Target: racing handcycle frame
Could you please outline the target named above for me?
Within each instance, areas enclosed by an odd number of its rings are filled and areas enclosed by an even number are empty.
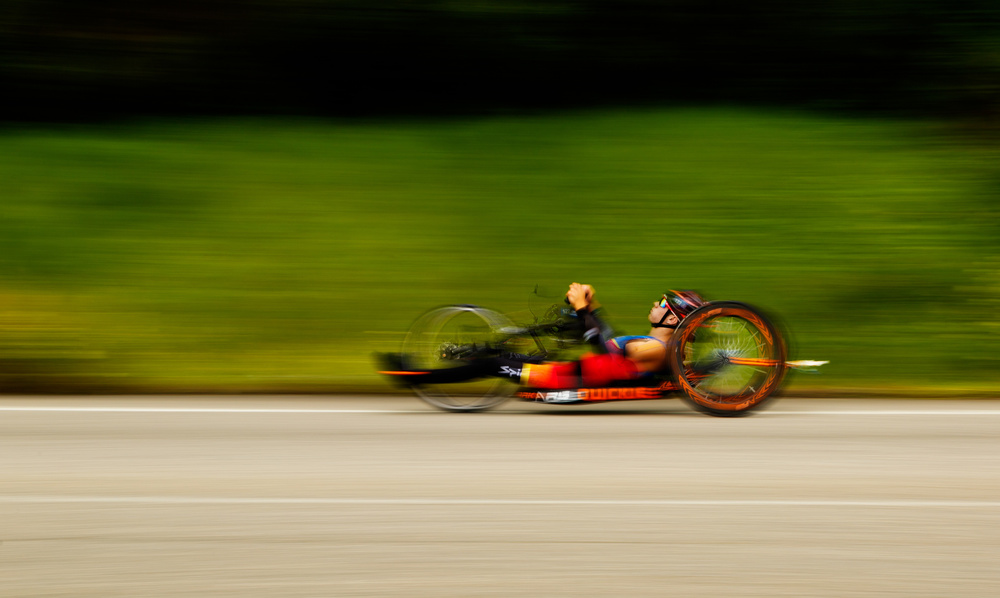
[[[499,377],[447,384],[411,384],[408,376],[424,371],[466,364],[471,360],[506,355],[536,363],[559,360],[574,349],[584,347],[580,324],[571,309],[557,305],[528,325],[517,325],[500,312],[473,305],[448,305],[432,309],[415,320],[403,342],[401,356],[413,370],[381,372],[411,387],[420,399],[441,410],[456,412],[486,411],[514,397],[527,401],[551,404],[573,404],[631,400],[654,400],[679,396],[697,410],[715,416],[741,416],[763,406],[779,388],[789,368],[809,369],[827,362],[804,361],[788,362],[786,342],[778,327],[758,309],[737,301],[712,301],[692,312],[679,324],[667,346],[669,366],[666,371],[597,388],[579,388],[551,390],[519,386]]]

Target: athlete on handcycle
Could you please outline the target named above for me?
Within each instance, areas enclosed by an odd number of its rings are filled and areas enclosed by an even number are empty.
[[[505,354],[472,360],[467,364],[444,369],[418,370],[409,367],[400,354],[381,355],[384,369],[407,375],[395,377],[401,382],[410,385],[451,383],[486,377],[505,378],[526,387],[552,390],[606,386],[614,383],[625,382],[668,370],[670,338],[680,321],[706,302],[694,291],[667,291],[651,308],[647,317],[652,327],[648,335],[640,336],[614,336],[610,328],[601,318],[592,285],[573,282],[569,287],[566,298],[581,325],[584,339],[594,350],[577,361],[565,362],[544,361],[517,354]]]

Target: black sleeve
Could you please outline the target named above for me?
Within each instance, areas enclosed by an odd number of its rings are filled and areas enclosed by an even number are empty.
[[[593,346],[598,353],[606,353],[607,349],[605,343],[609,340],[614,337],[614,331],[608,324],[603,321],[599,315],[600,309],[592,311],[585,309],[575,311],[582,327],[584,340]]]

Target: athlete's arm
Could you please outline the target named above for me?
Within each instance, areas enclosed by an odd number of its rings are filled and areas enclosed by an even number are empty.
[[[665,345],[659,341],[653,340],[634,340],[627,343],[626,348],[626,355],[630,360],[634,362],[639,372],[656,372],[664,369],[667,354]]]
[[[582,327],[584,339],[599,353],[607,353],[605,343],[614,336],[613,330],[599,316],[600,307],[594,298],[595,294],[593,287],[587,284],[573,282],[566,294],[567,300],[575,310]]]

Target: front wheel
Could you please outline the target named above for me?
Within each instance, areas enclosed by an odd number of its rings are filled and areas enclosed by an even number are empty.
[[[761,406],[780,385],[785,373],[786,347],[779,330],[764,316],[751,306],[735,302],[712,302],[691,313],[679,325],[673,337],[672,367],[677,385],[684,394],[684,398],[698,410],[716,416],[739,416]]]
[[[409,366],[415,369],[434,370],[462,366],[494,346],[502,329],[513,327],[513,323],[505,316],[492,310],[470,305],[450,305],[434,309],[424,314],[412,325],[403,342],[402,353]],[[423,401],[439,409],[455,412],[472,412],[486,410],[497,406],[509,399],[517,389],[517,385],[503,379],[486,378],[455,383],[414,385],[413,390]]]

